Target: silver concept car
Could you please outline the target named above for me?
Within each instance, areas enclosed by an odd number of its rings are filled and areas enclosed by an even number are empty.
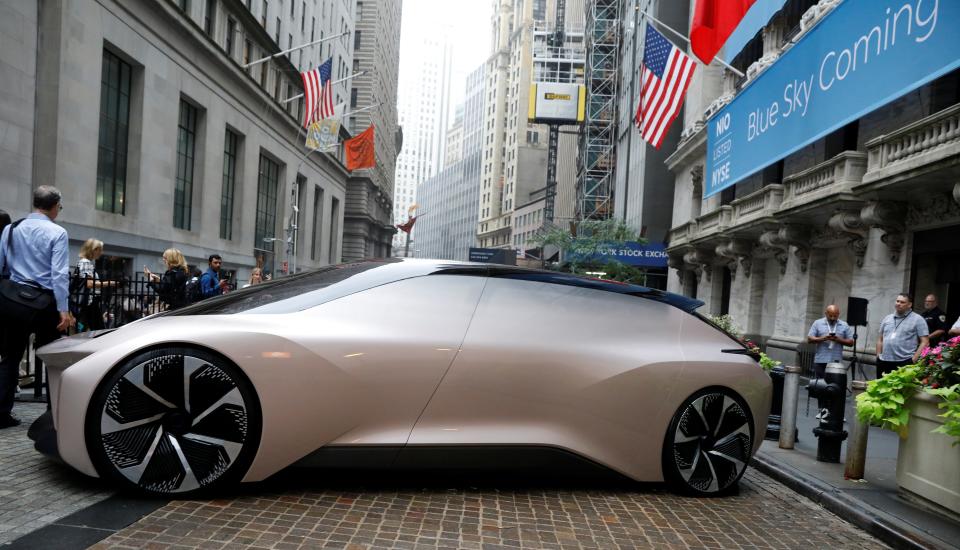
[[[378,260],[335,266],[282,278],[109,330],[63,338],[38,350],[48,369],[52,410],[30,428],[38,450],[57,455],[76,470],[155,494],[187,494],[235,482],[262,480],[292,464],[386,468],[465,464],[535,468],[563,457],[602,466],[639,481],[669,481],[688,493],[714,495],[735,486],[762,440],[771,399],[771,381],[741,344],[694,312],[702,302],[644,287],[508,266],[423,260]]]

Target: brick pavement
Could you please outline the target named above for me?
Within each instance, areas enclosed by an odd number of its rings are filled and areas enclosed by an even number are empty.
[[[23,422],[21,426],[0,430],[0,544],[6,543],[43,526],[107,498],[112,492],[100,482],[82,475],[41,455],[33,449],[33,442],[27,438],[27,430],[30,424],[47,409],[43,403],[15,403],[14,412]]]
[[[341,488],[307,487],[295,481],[223,500],[174,501],[93,547],[97,549],[118,548],[333,548],[482,549],[505,548],[569,549],[578,548],[716,548],[731,549],[776,548],[883,548],[880,542],[773,480],[749,469],[738,495],[725,498],[698,499],[676,496],[655,485],[632,488],[511,489],[471,488],[410,490],[396,487],[368,487],[360,482]]]

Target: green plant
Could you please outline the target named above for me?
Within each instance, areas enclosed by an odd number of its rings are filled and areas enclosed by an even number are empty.
[[[934,432],[941,433],[956,439],[952,444],[953,446],[960,444],[960,383],[950,387],[942,388],[931,388],[926,390],[927,393],[943,398],[945,400],[938,404],[938,408],[945,409],[945,412],[939,416],[945,420],[943,425],[934,430]]]
[[[764,352],[759,352],[760,356],[759,365],[763,370],[768,372],[782,363],[767,356]]]
[[[910,410],[905,406],[907,399],[921,387],[917,377],[920,367],[916,365],[906,365],[886,374],[882,377],[868,383],[866,391],[858,396],[856,401],[857,415],[860,421],[867,422],[898,432],[901,437],[906,437]]]
[[[960,444],[960,335],[940,344],[933,348],[928,347],[921,351],[920,358],[916,364],[904,366],[869,383],[866,391],[857,398],[857,414],[860,419],[898,432],[902,437],[906,437],[910,411],[906,405],[908,399],[918,390],[944,399],[937,407],[945,412],[939,416],[944,419],[944,424],[933,431],[955,438],[954,445]]]
[[[560,250],[565,270],[578,275],[585,275],[589,272],[603,271],[610,280],[642,285],[646,284],[646,271],[615,260],[603,258],[602,251],[635,243],[644,244],[648,242],[621,220],[608,219],[606,220],[585,220],[569,230],[558,226],[545,227],[529,241],[537,247],[554,246]]]
[[[716,316],[710,316],[711,321],[724,331],[738,339],[743,341],[743,332],[736,324],[731,316],[727,314]],[[752,348],[757,347],[751,342],[744,341],[745,344]]]

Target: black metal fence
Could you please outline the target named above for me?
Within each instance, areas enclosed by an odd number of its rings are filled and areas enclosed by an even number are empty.
[[[149,279],[139,272],[132,277],[122,277],[106,278],[99,280],[73,274],[70,278],[70,308],[78,323],[70,332],[81,332],[90,330],[115,328],[158,312],[166,310],[168,306],[162,301],[150,284]],[[44,375],[42,365],[34,355],[32,346],[28,350],[27,371],[20,379],[21,390],[32,388],[32,395],[22,390],[19,400],[43,400]],[[232,284],[228,288],[233,291],[237,285]],[[88,281],[93,281],[93,287],[88,287]]]
[[[116,328],[133,321],[167,309],[168,307],[160,298],[150,283],[149,279],[139,272],[132,277],[96,280],[85,277],[71,276],[70,283],[70,296],[71,310],[79,322],[75,329],[77,332],[99,328]],[[88,281],[93,281],[93,288],[88,287]],[[232,284],[227,288],[234,290],[236,285]]]

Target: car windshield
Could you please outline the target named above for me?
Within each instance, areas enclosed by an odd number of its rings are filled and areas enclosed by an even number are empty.
[[[267,308],[264,307],[292,301],[309,293],[334,286],[360,274],[399,260],[393,259],[375,260],[329,266],[265,282],[196,303],[186,307],[161,313],[155,316],[210,315],[237,314],[260,308],[276,313],[301,310],[321,302],[313,299],[309,304],[289,303],[285,307]]]

